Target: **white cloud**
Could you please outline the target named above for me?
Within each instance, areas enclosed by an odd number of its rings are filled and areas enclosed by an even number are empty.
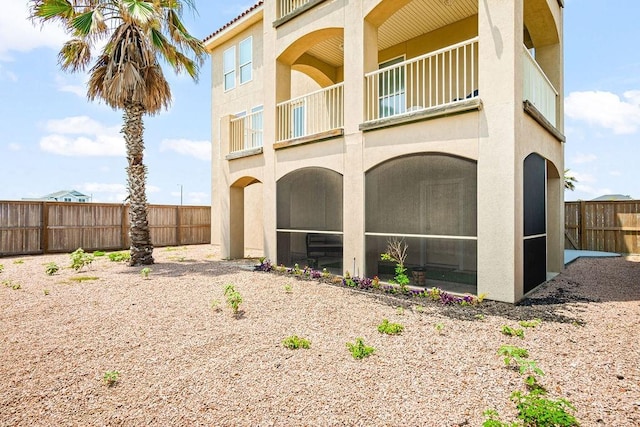
[[[211,143],[208,141],[193,141],[185,139],[166,139],[161,142],[160,149],[161,152],[168,151],[174,151],[180,154],[194,157],[203,160],[211,160]]]
[[[191,204],[200,205],[206,204],[209,203],[210,194],[202,192],[189,192],[187,195],[187,202]]]
[[[89,193],[126,193],[126,186],[123,184],[118,184],[96,183],[84,183],[77,186],[82,192]]]
[[[28,3],[24,1],[11,0],[2,2],[2,13],[0,13],[0,61],[12,61],[11,52],[27,52],[40,47],[46,47],[58,50],[62,47],[63,43],[69,38],[62,29],[54,24],[49,24],[42,27],[38,24],[34,26],[29,19]]]
[[[573,175],[576,179],[578,183],[583,183],[581,184],[589,183],[593,183],[597,182],[597,179],[591,174],[587,173],[583,173],[576,171],[571,170],[570,175]]]
[[[615,171],[611,171],[608,173],[612,176],[622,176],[622,173],[619,171],[617,171],[613,170]]]
[[[578,164],[588,163],[597,160],[597,156],[593,154],[588,154],[578,153],[572,160],[573,163]]]
[[[93,202],[108,203],[121,203],[128,197],[128,191],[125,184],[115,183],[106,183],[86,182],[88,183],[75,184],[74,187],[83,193],[91,195]],[[150,185],[146,187],[147,194],[152,193],[157,193],[161,191],[159,187]],[[123,173],[123,183],[126,179]]]
[[[40,148],[44,151],[66,156],[125,156],[125,143],[123,138],[120,134],[120,126],[109,127],[87,116],[77,116],[56,120],[49,120],[45,125],[45,129],[49,134],[40,139]]]
[[[22,147],[20,144],[16,143],[9,143],[8,145],[8,149],[15,152],[19,151],[23,148]]]
[[[623,94],[624,100],[617,95],[610,92],[600,91],[586,91],[584,92],[572,92],[565,100],[565,112],[567,116],[573,119],[587,122],[591,125],[612,130],[616,134],[631,134],[636,132],[640,126],[640,91],[628,91]]]
[[[86,84],[88,81],[88,75],[84,74],[83,73],[80,77],[76,77],[73,82],[69,82],[69,77],[60,75],[55,76],[55,82],[58,90],[62,92],[67,92],[72,93],[82,98],[86,98],[87,94],[87,89]]]

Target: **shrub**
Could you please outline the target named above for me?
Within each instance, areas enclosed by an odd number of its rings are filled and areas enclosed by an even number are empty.
[[[71,262],[71,267],[76,271],[78,271],[85,267],[90,265],[94,259],[93,255],[85,253],[85,251],[81,248],[79,248],[70,254]]]
[[[502,325],[501,330],[502,334],[509,336],[516,336],[523,339],[524,337],[524,333],[523,329],[516,329],[511,327],[507,325]]]
[[[114,386],[117,382],[120,374],[118,371],[106,371],[104,375],[103,376],[103,380],[108,387]]]
[[[519,325],[525,328],[534,328],[540,325],[542,321],[542,320],[537,318],[532,320],[526,321],[519,321]]]
[[[51,276],[58,272],[59,271],[59,267],[55,262],[51,262],[45,265],[45,273],[50,276]]]
[[[235,316],[239,313],[239,307],[243,300],[242,296],[239,292],[235,290],[234,284],[227,284],[225,288],[224,294],[227,298],[227,304],[231,307]]]
[[[103,251],[101,251],[97,250],[99,251],[94,251],[93,254],[94,257],[102,257],[106,255],[107,254]]]
[[[309,349],[311,344],[309,340],[296,336],[298,335],[293,335],[283,340],[283,346],[289,349]]]
[[[397,323],[390,323],[388,319],[383,319],[382,323],[378,327],[378,331],[385,334],[392,335],[396,335],[402,333],[404,329],[404,325]]]
[[[356,338],[355,343],[351,343],[349,342],[345,344],[351,353],[354,359],[359,360],[367,357],[371,355],[375,352],[375,348],[370,346],[365,345],[362,338]]]
[[[567,411],[575,411],[575,407],[570,402],[563,398],[556,400],[545,398],[545,392],[540,390],[534,390],[527,394],[517,391],[512,393],[511,398],[516,404],[518,411],[518,418],[522,420],[525,426],[546,427],[568,427],[579,426],[576,418]]]
[[[130,252],[128,251],[121,251],[119,252],[114,252],[109,254],[108,257],[110,261],[115,262],[120,262],[129,261],[130,259]]]

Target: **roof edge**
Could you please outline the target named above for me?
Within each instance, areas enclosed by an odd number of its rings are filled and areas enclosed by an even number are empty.
[[[221,27],[208,36],[203,39],[204,46],[209,52],[221,44],[243,31],[247,28],[263,19],[263,7],[264,1],[260,0],[251,7],[238,16]]]

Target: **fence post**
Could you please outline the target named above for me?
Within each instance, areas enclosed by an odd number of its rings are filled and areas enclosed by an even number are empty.
[[[586,201],[580,199],[579,221],[578,219],[579,225],[579,235],[578,241],[580,250],[585,250],[586,236]]]
[[[127,248],[125,244],[127,235],[126,230],[126,225],[128,221],[127,214],[127,208],[126,204],[123,203],[121,206],[121,245],[120,245],[122,249],[127,249]]]
[[[47,202],[43,201],[41,204],[41,249],[43,254],[49,253],[48,252],[49,241],[48,236],[48,218],[49,210]]]
[[[180,206],[176,206],[176,237],[177,243],[176,241],[176,246],[180,246],[181,244],[182,239],[181,226],[181,211]]]

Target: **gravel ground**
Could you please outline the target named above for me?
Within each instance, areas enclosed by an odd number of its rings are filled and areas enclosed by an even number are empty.
[[[525,347],[546,373],[541,382],[553,398],[564,397],[573,403],[582,426],[640,426],[640,258],[579,259],[519,307],[490,301],[474,307],[446,307],[430,302],[409,301],[266,273],[251,272],[251,261],[231,262],[220,260],[215,248],[207,245],[155,250],[156,262],[148,279],[143,278],[139,270],[101,257],[80,274],[67,267],[50,277],[44,274],[46,262],[69,266],[68,254],[0,259],[5,268],[0,277],[0,426],[102,425],[231,426],[481,426],[485,409],[496,408],[504,420],[514,421],[516,410],[509,397],[513,390],[524,390],[522,375],[506,367],[496,352],[503,343]],[[354,361],[345,345],[357,337],[376,348],[374,356]],[[224,285],[232,282],[245,299],[236,318],[225,304]],[[526,329],[524,339],[504,336],[500,331],[502,325],[518,327],[518,320],[542,319],[540,326]],[[383,318],[404,324],[406,330],[399,336],[380,335],[376,328]],[[295,334],[311,340],[310,350],[287,350],[281,340]],[[115,370],[119,372],[118,382],[110,387],[103,382],[104,373]],[[70,279],[84,276],[98,279],[79,282]],[[219,308],[212,308],[212,299],[219,301]]]

